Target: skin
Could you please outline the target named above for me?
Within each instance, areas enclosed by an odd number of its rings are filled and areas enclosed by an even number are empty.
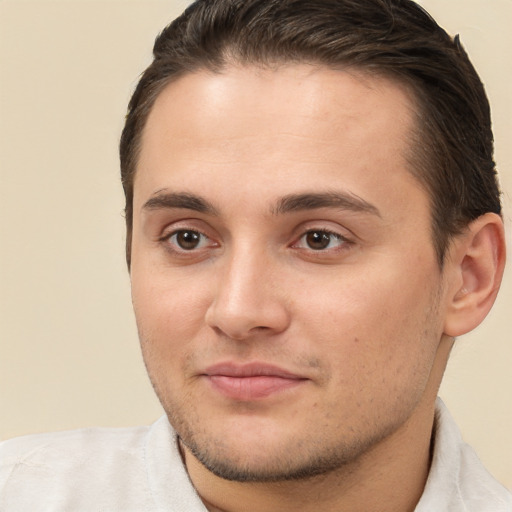
[[[145,127],[135,181],[131,278],[133,300],[145,364],[159,398],[181,440],[184,459],[191,478],[209,510],[257,511],[314,510],[387,511],[414,510],[427,478],[435,398],[454,337],[469,326],[456,318],[454,302],[467,280],[460,267],[472,239],[470,234],[451,246],[444,269],[440,269],[433,249],[428,196],[409,171],[407,137],[413,127],[413,101],[406,88],[386,79],[304,65],[267,69],[233,66],[218,75],[200,71],[172,82],[158,97]],[[294,375],[295,381],[260,397],[258,385],[243,381],[231,396],[217,387],[207,370],[220,362],[244,368],[247,363],[271,364]]]

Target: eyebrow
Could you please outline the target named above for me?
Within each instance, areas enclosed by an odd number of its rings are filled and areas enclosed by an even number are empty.
[[[377,207],[356,195],[348,192],[326,192],[324,193],[315,193],[293,194],[285,196],[278,201],[272,211],[273,214],[282,214],[305,210],[310,210],[322,208],[334,208],[342,210],[347,210],[359,213],[366,213],[382,217]]]
[[[322,208],[333,208],[361,213],[367,213],[381,217],[379,210],[372,204],[352,193],[346,192],[325,192],[321,193],[307,193],[287,195],[278,200],[271,211],[273,215],[278,215]],[[186,209],[206,214],[218,216],[219,212],[209,201],[197,195],[189,193],[166,192],[160,191],[144,203],[142,210],[175,209]]]
[[[146,202],[145,202],[142,208],[144,210],[173,209],[186,209],[195,211],[201,213],[213,215],[218,215],[218,212],[212,204],[206,200],[196,195],[187,193],[162,192],[158,192]]]

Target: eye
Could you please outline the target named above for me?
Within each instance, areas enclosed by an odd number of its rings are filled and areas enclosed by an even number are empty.
[[[336,233],[324,230],[309,230],[301,236],[299,240],[295,245],[295,247],[310,249],[315,251],[319,251],[336,248],[348,242],[344,237]]]
[[[178,230],[172,233],[170,236],[166,237],[167,241],[172,245],[177,247],[181,250],[186,251],[190,251],[202,248],[207,245],[209,240],[207,236],[197,231],[184,229],[182,230]]]

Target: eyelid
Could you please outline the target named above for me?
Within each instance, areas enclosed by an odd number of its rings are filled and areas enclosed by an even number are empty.
[[[180,227],[168,232],[161,236],[160,240],[163,241],[168,240],[177,234],[183,232],[191,232],[196,233],[208,240],[212,240],[212,237],[207,234],[202,230],[201,230],[194,228],[185,228],[187,227],[182,228]]]
[[[160,244],[171,254],[177,257],[184,258],[196,258],[202,255],[206,255],[208,250],[217,248],[220,244],[216,240],[214,233],[210,233],[211,230],[197,226],[204,223],[198,219],[180,219],[169,224],[162,230],[161,234],[157,237],[156,241]],[[197,233],[206,241],[202,242],[200,247],[188,249],[181,248],[176,242],[172,242],[171,239],[180,232],[185,232],[187,231]]]
[[[180,232],[187,231],[198,233],[208,239],[210,239],[210,237],[200,229],[188,227],[180,227],[176,228],[172,228],[174,229],[164,231],[164,233],[158,237],[158,241],[164,241],[168,240],[173,236]]]
[[[295,228],[293,237],[297,239],[307,233],[313,231],[319,231],[328,233],[337,236],[346,240],[355,242],[359,238],[351,230],[337,222],[324,219],[313,219],[301,223]]]
[[[174,219],[170,222],[166,223],[159,231],[157,238],[158,241],[162,241],[168,238],[177,232],[182,231],[194,231],[208,238],[214,238],[208,233],[212,230],[205,226],[205,222],[200,219],[194,217],[190,218],[184,218]]]
[[[335,263],[341,258],[347,257],[355,248],[359,239],[353,232],[344,226],[336,222],[323,219],[309,220],[298,225],[294,230],[293,242],[287,247],[297,252],[300,257],[313,262]],[[331,240],[326,248],[315,248],[308,246],[304,238],[312,232],[326,233],[338,239],[338,242],[331,247],[332,242]]]
[[[311,228],[302,233],[296,240],[297,240],[294,244],[295,247],[303,238],[312,233],[324,233],[338,240],[339,240],[340,244],[347,243],[353,243],[348,238],[341,234],[332,230],[326,229],[319,229]],[[320,252],[320,248],[316,250],[312,248],[307,249]],[[325,249],[324,252],[328,250],[329,249]]]

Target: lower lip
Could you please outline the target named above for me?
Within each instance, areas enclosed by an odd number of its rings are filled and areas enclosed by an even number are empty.
[[[233,377],[220,375],[210,375],[208,378],[213,388],[229,398],[242,401],[247,401],[265,398],[270,396],[298,386],[305,382],[306,379],[297,379],[272,376]]]

